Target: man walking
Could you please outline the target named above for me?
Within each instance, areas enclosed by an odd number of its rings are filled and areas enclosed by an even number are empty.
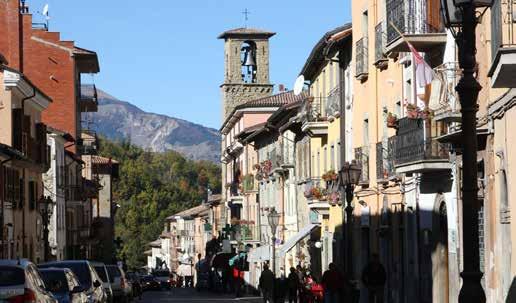
[[[383,303],[384,288],[386,281],[386,272],[384,266],[380,262],[378,254],[372,254],[370,262],[366,266],[363,271],[362,276],[362,281],[368,290],[369,300],[370,303]]]
[[[288,277],[288,291],[289,303],[297,303],[298,290],[300,285],[299,278],[295,268],[291,266],[290,271],[290,273]]]
[[[259,286],[262,292],[263,300],[264,303],[273,303],[274,293],[273,295],[274,287],[274,275],[270,269],[269,271],[269,268],[267,264],[265,264],[261,275],[259,281]]]
[[[330,263],[328,270],[324,272],[322,279],[322,283],[324,294],[324,303],[340,303],[340,295],[341,289],[344,284],[344,278],[342,274],[338,270],[334,263]]]

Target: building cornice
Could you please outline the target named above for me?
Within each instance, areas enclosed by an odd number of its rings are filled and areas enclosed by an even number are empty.
[[[30,99],[37,109],[42,111],[48,107],[51,102],[52,102],[50,98],[45,95],[38,89],[28,81],[25,78],[21,73],[6,69],[3,71],[4,77],[4,86],[9,90],[15,89],[19,92],[25,97],[33,97]]]

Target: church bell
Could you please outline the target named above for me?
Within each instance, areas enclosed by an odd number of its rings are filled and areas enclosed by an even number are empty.
[[[254,50],[253,48],[249,46],[246,46],[241,49],[244,51],[244,59],[242,65],[245,66],[256,66]]]

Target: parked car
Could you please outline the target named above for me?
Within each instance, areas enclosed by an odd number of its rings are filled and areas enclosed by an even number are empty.
[[[89,261],[85,260],[68,260],[66,261],[58,261],[50,262],[38,265],[39,268],[68,268],[76,275],[78,279],[80,284],[85,290],[89,303],[107,303],[107,295],[102,286],[102,281],[95,270],[91,265]]]
[[[113,291],[111,287],[111,285],[108,274],[107,269],[104,263],[94,261],[90,261],[91,266],[92,265],[102,281],[103,285],[103,287],[107,295],[107,297],[108,303],[113,303]]]
[[[160,282],[156,280],[156,279],[154,276],[150,275],[146,275],[141,278],[142,286],[143,291],[154,290],[160,290],[161,288]]]
[[[40,271],[41,276],[46,285],[48,290],[52,293],[59,303],[88,303],[88,299],[84,288],[80,284],[79,280],[71,270],[67,268],[42,268]]]
[[[38,270],[34,264],[27,260],[0,260],[0,302],[4,302],[8,303],[15,302],[27,302],[50,303],[58,303],[55,297],[47,290],[44,282]]]
[[[106,265],[107,270],[109,278],[113,292],[114,302],[121,302],[125,303],[130,301],[132,299],[131,290],[131,286],[126,278],[124,271],[117,265]]]
[[[137,297],[141,299],[143,291],[141,283],[141,280],[140,275],[134,272],[127,272],[127,278],[130,282],[132,285],[132,290],[133,298]]]
[[[171,278],[171,274],[169,270],[159,270],[153,272],[153,275],[158,282],[159,282],[162,289],[169,289],[172,287]]]

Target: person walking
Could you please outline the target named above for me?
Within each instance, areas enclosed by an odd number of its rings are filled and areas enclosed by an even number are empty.
[[[290,273],[287,278],[288,282],[288,295],[289,303],[297,303],[299,286],[300,286],[299,279],[299,277],[294,267],[290,267]]]
[[[384,292],[384,288],[386,281],[386,272],[384,266],[380,262],[378,254],[372,254],[371,261],[367,264],[362,273],[362,281],[366,287],[368,291],[369,303],[383,303]]]
[[[341,289],[344,279],[342,274],[338,270],[334,263],[330,263],[328,270],[324,272],[322,279],[322,283],[324,294],[324,303],[340,303],[340,297]]]
[[[273,295],[274,289],[274,279],[275,281],[274,275],[270,269],[269,268],[267,264],[265,264],[259,280],[259,287],[262,293],[264,303],[273,303],[274,293]]]

